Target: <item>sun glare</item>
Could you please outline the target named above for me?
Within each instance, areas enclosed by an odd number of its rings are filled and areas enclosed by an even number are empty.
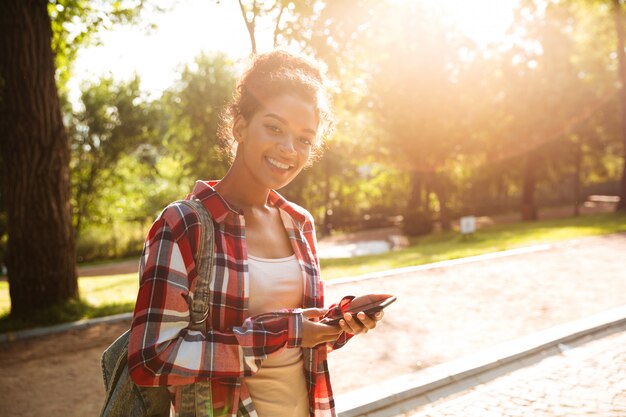
[[[233,2],[212,3],[205,0],[180,0],[171,11],[146,17],[147,21],[156,25],[157,29],[148,35],[135,27],[117,27],[114,31],[101,33],[102,44],[82,49],[75,64],[74,77],[69,81],[70,99],[75,104],[78,100],[81,82],[95,79],[104,73],[109,73],[119,79],[129,79],[134,72],[141,76],[143,90],[157,94],[169,87],[182,64],[190,64],[201,51],[224,51],[234,58],[243,58],[250,53],[249,39],[237,5]],[[392,0],[390,4],[420,1],[423,5],[439,14],[451,24],[457,27],[480,47],[504,41],[507,30],[513,19],[513,11],[519,0]],[[256,31],[259,50],[269,50],[272,37],[272,28],[260,21]]]
[[[492,43],[497,43],[501,42],[505,39],[507,30],[513,21],[513,12],[519,1],[517,0],[419,0],[426,6],[442,14],[444,18],[459,28],[468,37],[481,46],[485,46]]]
[[[199,0],[185,0],[180,2],[170,11],[144,16],[146,22],[156,25],[156,29],[149,33],[138,27],[132,26],[120,26],[109,32],[100,33],[101,43],[80,50],[75,66],[74,76],[69,83],[71,102],[77,103],[80,92],[80,83],[86,80],[93,80],[104,74],[111,74],[117,79],[128,79],[135,73],[140,75],[143,90],[156,94],[171,86],[181,66],[187,64],[192,64],[195,57],[203,51],[222,51],[234,58],[242,58],[249,54],[249,41],[237,4],[230,2],[220,4]]]

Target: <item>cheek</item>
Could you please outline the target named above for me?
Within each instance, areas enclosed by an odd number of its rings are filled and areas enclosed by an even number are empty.
[[[308,163],[312,155],[311,149],[306,149],[308,150],[303,150],[299,152],[300,158],[301,166],[306,166]]]

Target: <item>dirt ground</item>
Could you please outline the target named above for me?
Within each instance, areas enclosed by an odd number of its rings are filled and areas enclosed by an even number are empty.
[[[385,319],[375,331],[355,338],[345,347],[330,354],[330,368],[335,392],[339,394],[353,389],[424,368],[555,325],[603,311],[626,303],[626,269],[623,259],[626,249],[626,233],[558,243],[550,250],[356,283],[327,286],[327,303],[339,300],[343,295],[381,292],[397,294],[399,300],[387,310]],[[99,413],[104,392],[99,361],[102,350],[129,326],[127,321],[110,325],[99,325],[83,330],[0,344],[0,416],[22,417],[33,416],[65,417],[95,415]]]

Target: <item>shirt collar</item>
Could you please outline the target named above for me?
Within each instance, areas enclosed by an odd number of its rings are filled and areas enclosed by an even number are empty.
[[[194,197],[201,201],[207,210],[209,211],[216,222],[221,223],[230,215],[242,215],[243,213],[231,207],[228,203],[213,187],[220,181],[215,180],[207,181],[197,180],[192,192],[186,196],[186,200]],[[268,203],[286,212],[290,217],[294,219],[301,229],[306,220],[306,216],[291,203],[274,190],[270,190],[268,198]]]
[[[186,196],[186,199],[197,198],[206,208],[217,223],[222,223],[227,218],[229,214],[242,215],[242,213],[231,207],[225,199],[213,188],[219,181],[203,181],[197,180],[192,192]]]

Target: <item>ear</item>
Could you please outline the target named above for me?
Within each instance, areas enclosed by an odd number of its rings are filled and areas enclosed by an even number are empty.
[[[247,126],[247,123],[245,119],[242,115],[238,115],[235,119],[233,124],[232,131],[233,137],[237,143],[241,143],[243,141],[244,133],[245,130]]]

